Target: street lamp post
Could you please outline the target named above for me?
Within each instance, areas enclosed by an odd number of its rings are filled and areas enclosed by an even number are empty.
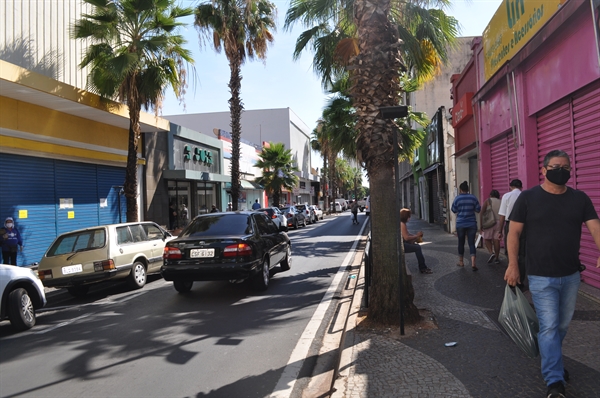
[[[395,206],[395,216],[396,226],[400,226],[400,220],[399,216],[400,212],[400,205],[399,174],[398,151],[398,131],[394,127],[393,144],[395,184],[394,185],[396,201]],[[396,244],[397,253],[400,264],[398,268],[399,276],[399,296],[400,318],[400,334],[405,335],[404,326],[404,313],[403,292],[404,282],[402,268],[401,266],[404,262],[401,253],[404,253],[401,249],[402,240],[401,233],[397,235]],[[407,106],[390,106],[386,107],[379,107],[382,119],[394,119],[404,117],[406,117],[408,111]]]

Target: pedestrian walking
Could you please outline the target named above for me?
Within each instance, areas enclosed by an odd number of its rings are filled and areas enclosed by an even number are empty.
[[[252,209],[255,210],[260,209],[261,207],[260,203],[259,202],[257,198],[252,206]]]
[[[562,353],[562,343],[565,337],[574,312],[580,281],[580,264],[579,255],[582,226],[584,222],[600,250],[600,220],[587,193],[565,186],[570,178],[571,164],[568,154],[560,150],[553,150],[545,156],[541,170],[544,180],[542,184],[522,192],[517,199],[510,214],[510,226],[508,234],[508,247],[509,263],[504,278],[510,286],[515,286],[521,279],[518,261],[521,232],[527,230],[525,241],[527,246],[526,261],[529,286],[539,323],[538,343],[541,359],[541,371],[547,386],[547,398],[558,398],[565,397],[565,372]],[[600,269],[600,256],[596,265]]]
[[[401,234],[403,242],[404,252],[407,253],[415,253],[418,263],[420,273],[425,274],[433,274],[432,270],[426,266],[424,257],[422,253],[422,249],[418,242],[422,241],[423,233],[422,231],[418,231],[415,235],[410,234],[407,227],[407,223],[411,216],[411,210],[407,208],[403,208],[400,212],[401,230]]]
[[[489,264],[493,261],[497,264],[499,264],[500,244],[500,232],[499,209],[501,204],[500,195],[497,190],[492,190],[488,199],[484,203],[481,209],[480,216],[481,233],[484,241],[484,244],[490,254],[490,256],[487,262]],[[486,220],[484,220],[486,214],[491,214],[489,223],[492,225],[486,225]]]
[[[2,260],[4,264],[13,265],[17,266],[17,254],[19,250],[22,252],[24,247],[22,238],[18,230],[15,225],[12,217],[7,217],[5,220],[4,227],[0,231],[0,241],[2,252]]]
[[[481,209],[480,203],[476,197],[469,193],[469,186],[466,180],[459,187],[460,193],[454,200],[451,209],[453,213],[457,214],[456,221],[456,226],[458,238],[458,248],[459,260],[456,266],[464,267],[464,249],[465,237],[469,246],[471,261],[471,266],[473,271],[477,271],[476,260],[475,236],[477,232],[477,221],[475,213],[479,213]]]
[[[359,208],[357,201],[354,201],[352,205],[351,204],[352,222],[354,224],[359,224],[357,217]]]
[[[184,227],[189,223],[189,213],[186,205],[184,204],[183,204],[180,212],[181,216],[181,226]]]
[[[211,207],[211,211],[209,212],[214,213],[220,212],[219,211],[216,206],[216,205],[213,204]]]
[[[499,216],[501,234],[500,239],[504,239],[505,254],[508,255],[507,246],[507,242],[506,238],[508,234],[510,217],[510,214],[516,200],[520,194],[522,189],[522,184],[521,180],[517,179],[513,179],[509,185],[509,192],[505,193],[502,197],[500,208],[498,212]]]
[[[178,214],[175,203],[171,203],[169,207],[169,228],[170,230],[174,230],[177,226],[177,220]]]

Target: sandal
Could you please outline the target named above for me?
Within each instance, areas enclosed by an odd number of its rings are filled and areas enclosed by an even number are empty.
[[[420,270],[420,273],[425,274],[431,274],[434,272],[431,269],[427,268]]]
[[[464,263],[457,263],[456,265],[459,267],[464,267]]]
[[[478,271],[478,268],[476,266],[472,266],[472,270],[473,272]]]

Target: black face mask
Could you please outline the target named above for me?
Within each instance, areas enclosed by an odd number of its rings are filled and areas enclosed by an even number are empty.
[[[569,180],[571,175],[569,170],[566,170],[562,168],[557,168],[559,169],[547,169],[546,178],[551,182],[557,185],[565,185],[568,181]]]

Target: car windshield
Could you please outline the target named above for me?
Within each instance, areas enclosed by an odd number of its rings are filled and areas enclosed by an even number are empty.
[[[297,205],[296,207],[297,209],[302,211],[306,210],[306,205]]]
[[[272,216],[275,211],[274,209],[270,208],[262,208],[255,210],[259,212],[263,212],[267,213],[270,216]]]
[[[98,249],[104,246],[106,241],[106,233],[104,228],[99,229],[89,230],[74,233],[66,234],[59,237],[50,248],[48,251],[47,256],[55,256],[73,253],[79,251]]]
[[[250,218],[247,214],[223,213],[210,213],[212,214],[197,216],[179,235],[179,237],[198,237],[217,236],[240,235],[252,234],[252,225]]]
[[[290,212],[290,210],[291,212],[290,207],[283,207],[282,209],[281,207],[281,212],[286,213]]]

